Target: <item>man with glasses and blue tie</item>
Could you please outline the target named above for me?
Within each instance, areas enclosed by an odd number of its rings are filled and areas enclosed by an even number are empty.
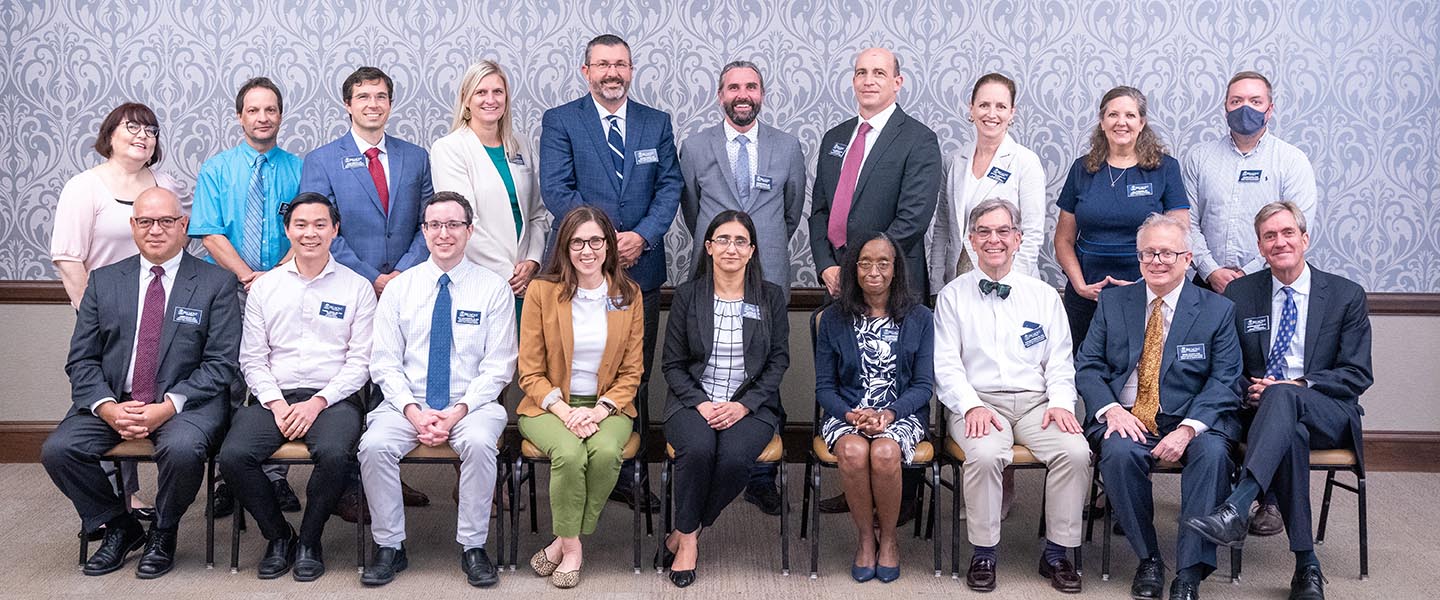
[[[548,110],[543,114],[540,147],[540,179],[542,199],[552,214],[561,217],[582,204],[601,208],[616,226],[619,261],[642,290],[644,310],[644,372],[637,397],[641,403],[640,418],[633,423],[637,431],[645,431],[649,412],[645,409],[659,319],[659,289],[666,279],[664,236],[674,220],[680,200],[682,181],[669,114],[628,99],[634,66],[628,43],[615,35],[603,34],[587,42],[581,73],[586,78],[590,93],[569,103]],[[610,498],[636,505],[626,486],[617,486]],[[658,509],[659,501],[648,492],[643,509]],[[620,480],[629,481],[635,462],[624,465]],[[555,218],[551,235],[556,235],[561,219]]]
[[[373,521],[372,535],[378,547],[360,579],[367,586],[385,585],[409,565],[404,548],[405,519],[398,462],[419,444],[438,446],[448,444],[461,458],[458,488],[457,542],[462,546],[461,566],[470,584],[482,588],[498,583],[496,568],[484,550],[497,474],[497,441],[506,424],[506,411],[498,397],[513,377],[518,352],[513,297],[507,280],[465,258],[464,251],[472,230],[473,209],[461,194],[441,191],[423,204],[421,224],[430,258],[394,278],[381,296],[374,323],[370,375],[384,393],[385,403],[370,412],[358,447],[362,478]]]

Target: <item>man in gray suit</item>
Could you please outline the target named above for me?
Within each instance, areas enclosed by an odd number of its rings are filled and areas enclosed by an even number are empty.
[[[42,462],[56,485],[74,504],[87,534],[105,526],[104,542],[82,568],[85,575],[101,575],[120,569],[129,553],[145,546],[135,574],[142,579],[155,579],[169,572],[173,564],[179,522],[199,490],[211,447],[219,442],[227,414],[227,389],[236,375],[241,326],[235,275],[183,252],[188,221],[175,194],[157,186],[137,197],[130,222],[140,255],[93,271],[79,309],[65,369],[71,381],[73,406],[42,447]],[[148,536],[107,481],[100,464],[103,455],[123,440],[152,439],[159,473],[155,520]]]
[[[715,216],[728,209],[747,212],[756,224],[756,250],[764,278],[780,287],[788,301],[790,286],[789,242],[802,217],[806,180],[805,162],[798,138],[758,121],[764,98],[764,80],[757,65],[749,61],[739,60],[726,64],[721,71],[717,94],[723,120],[682,143],[678,156],[684,183],[681,198],[681,212],[686,227],[694,239],[692,261],[705,261],[704,235]],[[776,465],[770,463],[758,463],[753,467],[744,497],[769,515],[781,514],[781,500],[775,486]]]

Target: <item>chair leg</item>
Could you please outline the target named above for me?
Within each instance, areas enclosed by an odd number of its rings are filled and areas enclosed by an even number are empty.
[[[916,486],[916,492],[913,499],[916,515],[913,527],[913,537],[918,538],[922,537],[922,532],[925,519],[924,503],[926,482],[922,479],[922,483]],[[902,479],[903,477],[903,468],[902,470]]]
[[[534,463],[532,462],[529,466],[528,472],[529,502],[529,508],[530,512],[529,516],[532,534],[538,533],[537,494],[537,484]]]
[[[811,493],[809,510],[811,551],[810,556],[810,577],[815,580],[818,576],[819,524],[819,509],[818,505],[821,487],[821,470],[817,464],[809,467]]]
[[[813,464],[807,457],[802,484],[802,512],[800,520],[800,529],[799,536],[801,540],[806,539],[808,534],[811,496],[812,492],[811,485],[811,479]]]
[[[1089,542],[1093,540],[1093,530],[1095,522],[1095,516],[1092,509],[1096,506],[1099,494],[1099,478],[1098,461],[1093,470],[1092,480],[1090,490],[1089,501],[1085,508],[1085,532],[1083,542]]]
[[[952,560],[951,564],[952,570],[952,579],[959,579],[960,562],[961,534],[960,516],[963,509],[961,505],[962,491],[960,475],[960,462],[951,462],[952,484],[952,510],[951,529]]]
[[[496,467],[497,475],[495,490],[491,496],[495,499],[493,503],[498,510],[493,511],[492,517],[496,519],[496,533],[495,538],[496,544],[497,570],[503,570],[506,565],[506,552],[504,523],[506,516],[503,507],[505,496],[504,492],[508,478],[505,472],[507,464],[502,458],[497,457]]]
[[[789,560],[789,514],[787,484],[787,467],[783,458],[777,463],[779,482],[779,492],[781,503],[781,510],[779,528],[780,535],[782,576],[788,576],[790,571]]]
[[[1037,532],[1037,538],[1041,539],[1045,539],[1046,531],[1046,517],[1045,519],[1048,497],[1048,486],[1042,484],[1042,499],[1041,508],[1039,514]],[[1048,466],[1045,470],[1048,479]]]
[[[509,518],[511,522],[510,535],[510,554],[509,561],[513,572],[518,561],[519,507],[519,492],[521,485],[521,475],[523,471],[523,458],[517,454],[509,473],[511,479],[509,489]]]
[[[940,491],[939,463],[933,460],[929,465],[930,477],[930,494],[929,513],[927,529],[927,537],[931,537],[933,550],[933,565],[934,577],[939,578],[942,574],[942,560],[941,537],[936,530],[936,524]]]
[[[645,505],[648,501],[648,495],[644,497],[639,496],[642,490],[640,471],[646,466],[637,456],[636,466],[631,484],[632,497],[638,500],[633,511],[633,537],[632,548],[633,558],[632,565],[634,574],[639,574],[641,570],[641,520],[640,513],[645,512],[648,519],[648,511]]]
[[[78,535],[79,541],[79,553],[77,565],[78,567],[82,567],[85,565],[88,554],[88,544],[89,542],[87,533],[84,532],[83,523]]]
[[[659,573],[663,573],[664,567],[660,561],[669,533],[672,529],[673,493],[673,462],[667,457],[663,462],[660,473],[661,481],[660,485],[661,491],[661,522],[664,534],[657,537],[657,548],[652,566]]]
[[[1106,507],[1103,510],[1104,515],[1103,519],[1102,540],[1102,570],[1101,575],[1102,581],[1109,581],[1110,577],[1110,562],[1112,530],[1112,517],[1110,505],[1107,501]]]
[[[239,565],[240,541],[242,532],[241,528],[242,508],[236,507],[237,508],[232,514],[231,522],[232,528],[231,559],[230,570],[231,574],[237,574]]]
[[[356,523],[356,566],[357,572],[363,573],[368,545],[365,539],[365,517],[368,511],[367,501],[365,495],[363,482],[357,489],[358,494],[359,517]]]
[[[206,559],[205,563],[206,569],[213,569],[214,565],[215,545],[215,519],[212,510],[205,513],[206,529]],[[207,493],[205,500],[208,506],[213,507],[214,493],[214,480],[216,476],[216,464],[214,456],[207,457],[205,480]],[[239,512],[244,509],[240,506],[236,506],[234,511]],[[127,510],[129,505],[127,500]]]
[[[1356,468],[1357,488],[1358,524],[1360,563],[1360,580],[1368,580],[1368,531],[1367,492],[1366,479],[1362,470]]]
[[[1231,584],[1236,584],[1240,583],[1243,560],[1243,548],[1233,546],[1230,550]]]
[[[646,470],[643,480],[643,496],[636,496],[634,497],[641,500],[648,506],[648,498],[652,496],[647,464],[642,461],[637,463],[637,477],[641,469]],[[644,511],[645,531],[647,536],[654,536],[653,516],[648,507]],[[637,558],[636,568],[639,569],[639,563]]]
[[[1083,550],[1084,544],[1082,540],[1082,543],[1076,547],[1075,546],[1074,552],[1076,573],[1083,576]]]
[[[1325,537],[1332,497],[1335,484],[1335,472],[1333,469],[1328,471],[1322,501],[1322,507],[1319,519],[1315,542],[1316,545],[1323,545]]]

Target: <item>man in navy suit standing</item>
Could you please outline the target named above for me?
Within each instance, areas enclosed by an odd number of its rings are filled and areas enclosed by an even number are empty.
[[[1095,318],[1077,357],[1076,387],[1090,412],[1086,435],[1099,450],[1099,465],[1114,512],[1140,562],[1130,589],[1133,598],[1160,598],[1165,572],[1156,538],[1150,472],[1158,461],[1183,463],[1180,517],[1208,515],[1224,499],[1233,467],[1230,452],[1239,431],[1238,414],[1241,352],[1234,326],[1234,305],[1224,297],[1202,289],[1185,279],[1191,261],[1186,222],[1161,214],[1152,214],[1138,230],[1137,247],[1143,279],[1136,284],[1108,288],[1101,293]],[[1169,591],[1171,599],[1197,599],[1199,583],[1215,569],[1216,546],[1192,531],[1182,528],[1178,540],[1178,571]]]
[[[634,66],[628,44],[619,37],[604,33],[588,42],[581,71],[588,83],[590,93],[567,104],[547,110],[543,115],[540,148],[540,178],[542,199],[555,218],[553,228],[558,228],[564,216],[577,206],[590,205],[603,209],[616,226],[619,259],[642,289],[644,313],[644,372],[639,393],[641,418],[634,421],[638,432],[648,427],[648,389],[659,318],[659,289],[666,279],[664,236],[676,216],[683,184],[669,114],[628,99]],[[635,505],[626,486],[617,486],[611,497]],[[646,510],[658,508],[658,499],[647,493]],[[634,463],[627,463],[621,475],[622,481],[630,478]]]

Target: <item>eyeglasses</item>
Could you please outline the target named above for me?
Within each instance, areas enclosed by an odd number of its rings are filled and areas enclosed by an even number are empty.
[[[632,68],[634,64],[624,61],[614,62],[614,63],[609,62],[587,63],[588,67],[602,71],[610,71],[612,68],[619,71],[626,71]]]
[[[1012,227],[1001,227],[996,229],[984,228],[977,228],[972,231],[972,235],[980,239],[988,239],[992,237],[1007,238],[1017,230]]]
[[[601,250],[606,247],[606,238],[597,236],[586,239],[582,238],[572,238],[569,242],[569,249],[572,251],[582,251],[587,244],[591,249],[596,251]]]
[[[718,246],[729,246],[742,251],[751,247],[751,242],[748,238],[741,237],[720,236],[706,241],[709,243]]]
[[[171,216],[158,218],[140,217],[132,217],[131,220],[134,225],[140,229],[146,231],[150,230],[154,225],[159,224],[163,230],[172,230],[183,217]]]
[[[390,95],[387,93],[377,93],[375,94],[364,93],[353,95],[351,100],[362,103],[368,103],[372,101],[379,103],[388,103],[390,100]]]
[[[1142,251],[1137,252],[1138,261],[1142,263],[1157,263],[1169,265],[1175,264],[1179,258],[1184,255],[1190,254],[1190,251],[1183,251],[1177,252],[1168,250],[1158,251]]]
[[[867,273],[876,268],[882,273],[890,271],[893,265],[892,261],[886,260],[873,261],[869,260],[859,260],[857,265],[861,273]]]
[[[146,125],[128,120],[123,121],[126,131],[132,135],[141,136],[147,136],[153,138],[158,138],[160,130],[158,126],[154,125]]]
[[[426,230],[434,231],[447,230],[460,230],[470,226],[470,221],[452,221],[431,221],[423,222],[422,225]]]

